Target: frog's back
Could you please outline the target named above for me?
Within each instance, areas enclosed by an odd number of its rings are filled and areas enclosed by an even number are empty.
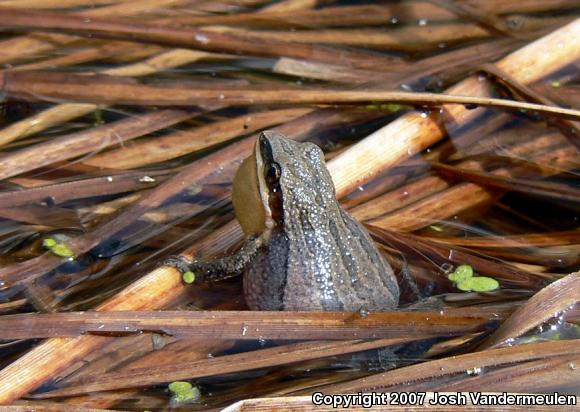
[[[392,310],[398,306],[399,292],[397,281],[392,269],[377,250],[370,237],[362,226],[343,210],[339,210],[337,219],[328,219],[328,224],[321,227],[307,227],[299,232],[276,232],[267,247],[259,252],[256,263],[249,268],[244,277],[244,293],[248,306],[255,310],[337,311],[357,311],[361,309],[372,311]],[[332,232],[336,236],[327,236]],[[286,273],[281,269],[286,267]]]
[[[295,239],[290,244],[288,259],[291,268],[300,268],[289,271],[283,301],[284,310],[294,310],[357,311],[363,308],[370,311],[394,310],[398,305],[399,291],[396,278],[391,267],[379,253],[365,229],[347,213],[340,208],[335,219],[328,219],[328,224],[304,234],[304,239]],[[302,256],[306,252],[313,258],[308,260]],[[325,233],[330,232],[333,236],[320,236],[320,232]],[[294,260],[303,264],[292,264]]]

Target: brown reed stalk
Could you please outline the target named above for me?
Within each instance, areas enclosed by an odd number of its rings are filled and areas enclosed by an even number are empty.
[[[428,312],[414,311],[410,312],[400,311],[372,313],[365,317],[345,312],[287,312],[282,319],[277,312],[243,311],[197,311],[193,312],[149,311],[94,312],[8,315],[0,318],[0,325],[3,331],[0,335],[1,339],[24,339],[114,333],[129,335],[148,332],[160,333],[178,337],[196,337],[200,339],[231,339],[254,340],[258,338],[269,339],[285,339],[290,329],[295,339],[313,340],[318,339],[330,340],[414,337],[463,334],[485,330],[493,320],[504,318],[505,314],[463,309],[449,309],[444,311]]]
[[[322,31],[303,30],[299,31],[265,30],[250,30],[230,27],[208,28],[206,30],[242,36],[283,41],[289,41],[304,44],[321,44],[366,47],[375,49],[394,50],[411,52],[428,51],[439,45],[449,46],[463,43],[472,42],[491,37],[492,33],[476,24],[464,23],[447,23],[445,24],[430,24],[423,26],[407,26],[387,30],[375,29],[329,29]],[[527,17],[525,21],[524,30],[518,31],[522,37],[539,37],[541,31],[549,30],[570,22],[571,18],[547,18],[535,19]]]
[[[131,146],[97,155],[83,162],[83,164],[101,167],[107,167],[119,169],[129,169],[167,160],[205,149],[242,135],[253,133],[259,130],[277,125],[305,115],[313,109],[293,108],[253,113],[221,121],[213,122],[207,125],[192,129],[173,133],[147,141],[139,142]]]

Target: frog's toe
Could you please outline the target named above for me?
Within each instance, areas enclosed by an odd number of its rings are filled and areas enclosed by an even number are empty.
[[[161,262],[160,266],[166,266],[173,267],[180,271],[183,274],[192,271],[191,267],[193,263],[186,258],[181,256],[173,256],[168,258]]]

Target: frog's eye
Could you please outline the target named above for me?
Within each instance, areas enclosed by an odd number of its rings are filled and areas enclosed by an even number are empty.
[[[281,174],[281,169],[278,163],[272,162],[268,167],[265,174],[265,178],[267,182],[267,183],[271,184],[276,183],[279,181]]]

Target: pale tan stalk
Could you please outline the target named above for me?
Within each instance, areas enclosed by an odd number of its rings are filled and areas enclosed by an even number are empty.
[[[177,16],[170,21],[177,24],[191,26],[218,25],[229,25],[233,27],[248,26],[256,29],[263,28],[271,28],[277,30],[290,27],[302,28],[372,26],[379,26],[385,28],[398,28],[397,24],[405,23],[416,26],[418,22],[428,16],[427,25],[436,22],[457,20],[460,16],[452,11],[428,2],[412,1],[384,4],[373,4],[338,6],[333,5],[316,9],[311,8],[317,4],[312,0],[295,0],[297,1],[278,2],[265,7],[255,13],[219,13],[203,16],[190,14]],[[517,13],[521,15],[507,17],[506,22],[518,23],[518,32],[529,27],[525,26],[529,16],[520,16],[525,13],[557,9],[561,11],[567,8],[574,8],[574,4],[571,0],[558,1],[558,5],[550,5],[537,2],[524,5],[519,2],[503,2],[490,5],[495,2],[482,1],[477,7],[481,14],[490,13],[496,14],[509,13]]]
[[[274,3],[263,8],[260,12],[289,12],[297,10],[301,10],[314,8],[317,4],[319,0],[284,0]]]
[[[319,62],[293,59],[284,57],[277,60],[272,70],[276,73],[291,75],[298,77],[307,77],[320,80],[359,83],[368,82],[374,80],[381,79],[381,75],[375,71],[368,71],[352,69]]]

